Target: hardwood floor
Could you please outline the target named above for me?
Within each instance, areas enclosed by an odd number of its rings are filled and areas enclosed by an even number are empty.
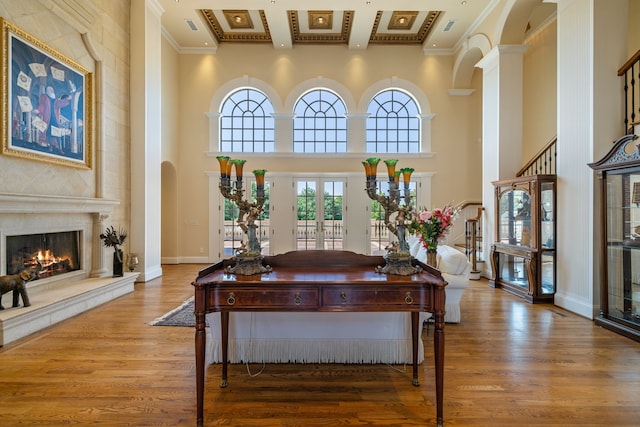
[[[194,330],[188,327],[152,327],[148,323],[193,295],[191,283],[201,265],[163,265],[164,277],[136,286],[135,292],[23,339],[0,348],[0,426],[60,426],[64,425],[139,426],[195,426]],[[531,305],[503,291],[489,288],[485,280],[473,282],[462,297],[462,323],[446,325],[445,395],[444,412],[445,426],[638,426],[640,420],[640,344],[594,325],[591,321],[550,305]],[[435,425],[435,399],[431,337],[425,335],[425,363],[420,366],[421,387],[411,386],[411,367],[378,365],[269,364],[259,376],[249,377],[245,365],[231,365],[229,388],[219,389],[220,368],[215,364],[207,370],[205,404],[205,426],[392,426]],[[249,365],[254,374],[263,365]]]

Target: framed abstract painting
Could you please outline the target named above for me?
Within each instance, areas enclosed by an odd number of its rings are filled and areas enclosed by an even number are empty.
[[[2,100],[1,104],[2,126],[2,154],[81,168],[90,169],[92,156],[91,148],[92,100],[92,73],[83,67],[1,17],[0,47],[2,51],[0,62],[0,74],[2,78]]]

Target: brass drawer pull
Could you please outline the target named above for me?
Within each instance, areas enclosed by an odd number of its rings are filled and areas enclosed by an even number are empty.
[[[227,300],[227,304],[230,305],[234,305],[236,301],[236,298],[234,293],[232,292],[228,294]]]
[[[342,303],[345,304],[347,303],[347,299],[346,292],[342,291],[340,294],[340,298]]]
[[[414,300],[410,292],[407,292],[405,296],[405,303],[409,305],[411,305],[412,304]]]
[[[294,296],[294,304],[296,305],[300,305],[302,304],[302,300],[301,296],[299,292],[296,292]]]

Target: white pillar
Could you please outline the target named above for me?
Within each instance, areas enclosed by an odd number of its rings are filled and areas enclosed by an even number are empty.
[[[160,200],[161,164],[161,27],[160,18],[163,10],[156,0],[131,0],[130,104],[131,148],[131,192],[130,251],[138,254],[140,275],[137,281],[147,281],[162,275],[160,251],[161,239],[161,204]]]
[[[347,151],[349,152],[366,153],[366,121],[369,115],[367,114],[354,114],[347,114],[347,130],[348,134],[347,138],[348,144]],[[369,156],[363,155],[363,160]]]
[[[597,314],[599,306],[597,287],[599,274],[598,253],[600,243],[595,241],[600,236],[597,215],[599,202],[595,197],[595,173],[585,165],[603,156],[610,147],[612,141],[621,136],[623,126],[622,107],[622,86],[616,70],[626,62],[627,46],[627,0],[557,0],[558,25],[557,124],[557,170],[558,180],[557,209],[557,289],[555,304],[591,319]]]
[[[105,229],[104,223],[108,216],[106,213],[95,213],[93,216],[93,225],[92,230],[93,233],[92,246],[91,250],[92,252],[90,277],[101,277],[106,276],[108,271],[104,262],[104,256],[105,256],[103,243],[99,236]]]
[[[483,184],[482,197],[485,214],[483,222],[483,252],[488,261],[491,243],[495,240],[495,199],[492,181],[513,178],[522,164],[523,87],[523,56],[528,47],[523,45],[500,45],[491,50],[476,66],[482,68],[483,72]],[[486,262],[483,275],[491,277],[490,263]]]
[[[293,129],[293,124],[294,114],[288,113],[274,113],[272,116],[274,120],[275,146],[275,152],[280,153],[292,153]]]

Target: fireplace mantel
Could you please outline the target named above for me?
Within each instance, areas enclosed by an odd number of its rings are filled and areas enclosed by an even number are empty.
[[[0,216],[14,216],[12,224],[17,222],[16,218],[25,218],[33,216],[33,221],[38,221],[38,229],[42,228],[42,215],[58,214],[70,218],[75,218],[79,215],[89,215],[93,216],[92,225],[92,232],[86,234],[84,266],[92,266],[89,273],[90,277],[101,277],[107,274],[107,270],[104,264],[104,250],[101,240],[97,238],[103,229],[105,220],[109,217],[115,206],[120,205],[119,201],[110,199],[49,195],[43,195],[8,193],[0,193]],[[0,243],[0,259],[4,259],[3,247]],[[21,225],[21,228],[29,229],[34,227]],[[68,230],[76,229],[73,227]]]
[[[0,347],[10,342],[130,292],[134,291],[134,282],[140,273],[125,273],[123,277],[110,278],[105,264],[105,248],[98,236],[104,228],[104,222],[120,202],[111,199],[8,193],[0,193],[0,264],[6,261],[6,244],[4,240],[8,235],[63,231],[82,230],[83,241],[82,270],[42,279],[29,284],[30,307],[11,308],[0,312]],[[5,268],[3,263],[0,267],[0,274],[5,274]]]
[[[100,198],[90,198],[58,196],[20,194],[0,193],[0,213],[92,213],[107,214],[111,212],[115,206],[119,205],[120,201]]]

